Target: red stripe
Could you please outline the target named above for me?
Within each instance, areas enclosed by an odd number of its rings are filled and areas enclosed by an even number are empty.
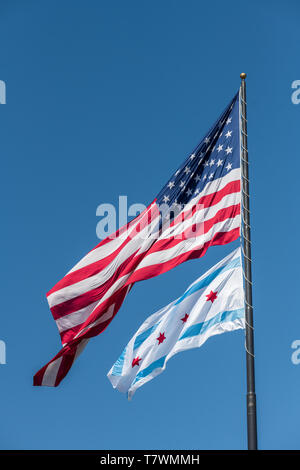
[[[77,348],[80,344],[81,340],[84,339],[95,336],[95,334],[91,334],[91,330],[86,331],[81,338],[79,337],[70,342],[67,346],[63,347],[54,358],[50,361],[35,374],[33,381],[33,386],[41,386],[47,367],[58,358],[63,357],[62,361],[60,365],[54,386],[58,386],[62,379],[66,376],[74,361],[76,354]],[[99,331],[99,333],[105,330],[116,314],[121,306],[127,293],[131,289],[126,286],[102,303],[102,310],[106,311],[114,302],[115,304],[115,308],[113,316],[111,318],[95,327],[95,331]],[[93,314],[93,318],[89,319],[89,323],[93,323],[95,319]]]
[[[178,224],[183,221],[185,221],[192,217],[196,211],[196,210],[208,208],[213,206],[220,202],[227,195],[240,192],[240,180],[236,180],[229,183],[222,189],[210,194],[202,196],[196,203],[185,212],[180,213],[174,220],[170,225],[170,227]]]
[[[56,388],[59,384],[67,374],[69,371],[74,361],[76,353],[76,348],[74,348],[63,355],[63,358],[59,368],[55,383]]]
[[[47,364],[36,373],[33,378],[33,385],[36,386],[42,386],[42,382],[44,375],[45,372],[49,364],[48,362]]]
[[[209,247],[215,245],[223,245],[231,242],[237,239],[240,235],[240,228],[236,228],[228,232],[217,232],[212,239],[205,243],[204,243],[202,247],[196,250],[192,250],[171,259],[166,262],[141,268],[134,272],[128,281],[132,283],[138,281],[145,280],[158,275],[166,272],[178,265],[188,260],[202,257],[206,252]]]
[[[214,225],[220,222],[226,221],[228,219],[233,219],[235,216],[240,214],[240,203],[227,207],[218,211],[213,218],[209,219],[197,224],[194,224],[181,233],[175,236],[170,237],[165,239],[158,240],[147,252],[147,256],[152,253],[160,251],[171,248],[184,241],[185,240],[190,240],[198,236],[206,234]]]
[[[66,346],[59,351],[57,355],[42,368],[34,375],[33,382],[33,386],[42,386],[43,379],[47,369],[49,365],[61,357],[62,359],[56,378],[54,386],[56,387],[66,375],[70,369],[74,361],[78,344],[72,347]]]
[[[80,330],[82,327],[83,323],[82,323],[63,331],[60,334],[62,344],[65,344],[70,342],[76,335]]]
[[[70,348],[69,346],[65,346],[65,347],[61,349],[51,361],[50,361],[37,372],[34,376],[33,381],[33,385],[36,386],[41,386],[42,384],[43,378],[46,371],[46,370],[50,364],[61,357],[62,355],[67,354],[68,349],[70,352]]]
[[[203,205],[205,209],[206,208],[210,207],[220,202],[226,195],[234,193],[239,193],[240,191],[240,180],[236,180],[229,183],[223,188],[211,194],[205,195],[200,198],[198,202],[198,204],[199,204]]]

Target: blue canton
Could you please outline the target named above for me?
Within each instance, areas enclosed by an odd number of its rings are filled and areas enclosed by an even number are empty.
[[[201,193],[207,184],[226,175],[232,170],[240,167],[240,150],[239,111],[239,93],[237,93],[228,106],[205,137],[173,175],[157,196],[157,204],[161,205],[165,204],[171,207],[184,205]]]

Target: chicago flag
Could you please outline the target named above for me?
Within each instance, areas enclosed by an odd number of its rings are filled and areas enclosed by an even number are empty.
[[[34,385],[57,386],[66,375],[77,357],[82,351],[91,337],[98,335],[108,326],[118,311],[134,283],[159,275],[188,260],[203,256],[211,245],[223,245],[237,239],[240,234],[240,130],[239,126],[240,114],[240,101],[238,92],[213,126],[193,151],[173,174],[166,184],[145,210],[133,220],[102,241],[72,268],[47,294],[47,300],[61,337],[62,348],[50,362],[37,372],[34,378]],[[140,177],[147,178],[147,169]]]
[[[114,388],[126,393],[129,400],[137,389],[161,373],[165,368],[168,360],[177,353],[181,351],[199,347],[211,336],[238,329],[245,328],[244,297],[241,256],[240,248],[238,248],[208,271],[191,285],[187,289],[180,297],[148,318],[142,325],[130,341],[119,358],[108,373],[108,377]]]

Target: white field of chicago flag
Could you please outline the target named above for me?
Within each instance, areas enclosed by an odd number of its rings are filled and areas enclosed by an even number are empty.
[[[240,101],[238,92],[200,143],[173,174],[166,184],[145,210],[133,220],[102,241],[72,268],[47,294],[47,300],[61,338],[62,348],[51,361],[39,370],[34,377],[34,386],[57,386],[66,375],[77,357],[82,351],[90,338],[100,334],[109,324],[117,313],[130,289],[135,282],[151,278],[167,271],[188,260],[198,258],[204,255],[210,246],[227,244],[237,239],[240,235],[241,172],[240,167]],[[148,178],[146,169],[141,177]]]
[[[114,388],[127,394],[129,400],[136,390],[162,372],[165,368],[168,360],[178,352],[199,347],[211,336],[239,329],[245,328],[244,297],[241,255],[241,251],[239,247],[213,267],[198,279],[177,299],[148,318],[142,325],[127,345],[119,358],[108,373],[108,377]]]

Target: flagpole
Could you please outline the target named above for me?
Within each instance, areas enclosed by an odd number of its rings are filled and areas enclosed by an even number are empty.
[[[251,244],[250,223],[249,190],[248,150],[247,141],[247,114],[246,91],[246,74],[241,72],[240,76],[241,80],[240,99],[241,123],[241,157],[242,179],[242,207],[243,221],[242,228],[243,244],[244,266],[245,292],[245,315],[246,323],[245,327],[246,335],[246,356],[247,378],[247,420],[248,450],[257,450],[257,429],[256,406],[255,379],[254,356],[254,338],[253,317],[252,294]]]

